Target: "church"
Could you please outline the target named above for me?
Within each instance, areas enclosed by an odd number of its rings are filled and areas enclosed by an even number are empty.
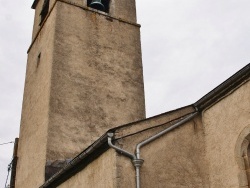
[[[12,172],[11,187],[22,188],[126,188],[130,187],[141,188],[250,188],[250,63],[244,67],[210,92],[192,104],[148,118],[145,117],[145,105],[140,34],[140,26],[137,22],[135,0],[34,0],[32,7],[35,11],[35,15],[32,38],[32,42],[28,50],[28,55],[20,132],[16,156],[16,165]]]

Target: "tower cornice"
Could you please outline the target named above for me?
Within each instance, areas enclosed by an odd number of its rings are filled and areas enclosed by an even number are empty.
[[[52,7],[49,11],[46,17],[40,27],[34,38],[31,43],[27,51],[28,54],[31,49],[43,27],[54,8],[57,2],[61,2],[69,5],[74,6],[81,9],[94,13],[101,15],[106,17],[106,19],[111,21],[116,20],[120,22],[121,22],[138,27],[141,27],[141,25],[136,23],[131,22],[124,19],[115,17],[108,14],[104,12],[96,10],[97,9],[88,8],[90,7],[80,5],[76,3],[74,3],[68,0],[56,0],[52,6]],[[39,0],[35,0],[32,6],[34,9],[39,1]]]

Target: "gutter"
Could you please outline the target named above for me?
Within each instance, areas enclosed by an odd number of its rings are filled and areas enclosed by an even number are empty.
[[[114,133],[108,133],[108,142],[109,146],[117,151],[123,155],[131,159],[132,162],[135,168],[136,173],[135,177],[136,181],[136,188],[140,188],[140,168],[142,165],[144,161],[144,160],[140,158],[140,149],[144,146],[150,143],[159,138],[165,134],[182,125],[187,122],[193,118],[197,115],[198,115],[198,111],[195,112],[185,117],[178,122],[173,125],[154,135],[141,142],[136,145],[136,150],[135,154],[133,154],[116,146],[112,143],[112,139],[114,139]]]

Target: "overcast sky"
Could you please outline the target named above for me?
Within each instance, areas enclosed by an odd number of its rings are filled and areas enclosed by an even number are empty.
[[[147,117],[161,113],[193,103],[250,62],[250,0],[157,0],[152,1],[148,0],[137,0],[137,9],[138,23],[142,25],[141,29],[144,75]],[[18,136],[19,130],[27,54],[26,53],[30,43],[34,12],[30,7],[34,0],[0,0],[0,144],[12,141]],[[4,187],[7,174],[7,165],[11,160],[13,144],[0,145],[0,187]]]

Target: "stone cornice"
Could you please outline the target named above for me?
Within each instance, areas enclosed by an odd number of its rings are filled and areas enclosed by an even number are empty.
[[[131,22],[121,18],[114,17],[104,12],[100,11],[84,6],[77,4],[67,0],[56,0],[55,2],[50,9],[46,17],[40,27],[34,38],[31,43],[30,47],[28,48],[27,53],[30,51],[38,36],[47,20],[54,8],[57,2],[61,2],[69,5],[74,6],[81,9],[94,13],[98,14],[102,16],[105,16],[107,20],[111,21],[116,20],[120,22],[138,27],[141,27],[141,25],[136,23]],[[35,7],[39,0],[35,0],[32,6],[32,9],[34,4],[34,8]]]

